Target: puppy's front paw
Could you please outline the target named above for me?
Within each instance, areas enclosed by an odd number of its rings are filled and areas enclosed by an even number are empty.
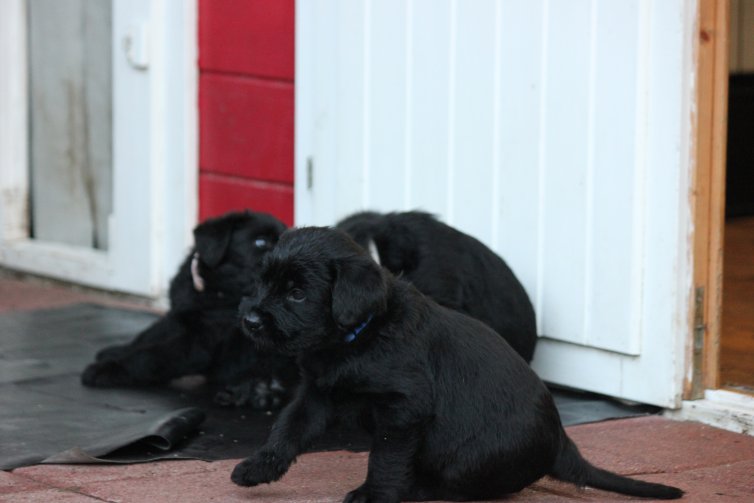
[[[91,364],[84,370],[81,377],[81,381],[85,386],[96,387],[108,387],[122,385],[126,385],[131,382],[131,378],[127,371],[119,363],[109,360],[107,361],[102,361]]]
[[[283,459],[278,455],[271,451],[262,451],[256,453],[237,465],[232,472],[231,479],[235,484],[242,486],[255,486],[262,483],[269,483],[280,479],[286,472],[290,465],[289,461]]]

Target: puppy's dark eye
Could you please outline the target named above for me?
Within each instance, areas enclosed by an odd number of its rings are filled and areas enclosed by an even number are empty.
[[[289,301],[296,302],[301,302],[305,300],[306,296],[302,289],[295,288],[291,290],[290,290],[287,297]]]
[[[255,240],[254,244],[256,248],[261,249],[265,249],[269,247],[269,241],[266,239],[268,238],[260,237]]]

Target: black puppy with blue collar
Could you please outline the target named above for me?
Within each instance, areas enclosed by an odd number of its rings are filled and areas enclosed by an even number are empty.
[[[266,444],[234,469],[231,480],[240,485],[251,486],[280,479],[301,451],[343,412],[369,414],[373,431],[366,482],[346,496],[346,502],[397,502],[403,500],[456,500],[490,499],[518,491],[547,474],[564,481],[639,496],[671,499],[683,495],[677,488],[630,479],[596,468],[583,459],[563,428],[548,390],[520,356],[487,325],[458,312],[440,306],[413,287],[381,268],[344,233],[327,228],[305,228],[284,233],[276,247],[264,261],[261,284],[240,304],[244,330],[259,347],[296,357],[303,376],[294,399],[281,413]]]

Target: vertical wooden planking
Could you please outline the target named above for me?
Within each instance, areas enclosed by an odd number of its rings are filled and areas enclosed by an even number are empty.
[[[642,191],[645,167],[643,154],[646,114],[645,101],[646,83],[638,70],[639,61],[644,63],[646,46],[642,23],[646,21],[639,0],[616,2],[596,0],[593,5],[594,33],[592,38],[593,64],[593,81],[590,86],[593,102],[591,119],[590,188],[588,195],[587,248],[584,257],[586,294],[584,300],[584,334],[589,345],[638,355],[641,282],[641,222],[635,222],[636,212],[643,207]]]
[[[501,60],[503,31],[502,8],[501,1],[496,1],[494,5],[494,13],[493,70],[493,86],[492,109],[493,119],[492,136],[493,140],[492,153],[492,164],[491,169],[492,173],[490,186],[491,190],[490,197],[490,227],[489,245],[493,250],[498,248],[500,204],[500,164],[502,140],[501,136],[502,128],[501,106],[502,100],[502,92],[501,88],[502,76]]]
[[[693,82],[696,64],[692,42],[697,35],[696,14],[697,5],[683,0],[668,0],[664,2],[649,2],[647,18],[647,38],[653,42],[644,65],[647,73],[646,168],[648,175],[644,182],[645,215],[641,223],[644,233],[641,250],[643,262],[642,278],[645,284],[641,300],[640,332],[642,336],[641,365],[623,365],[621,393],[625,396],[658,395],[661,390],[675,390],[675,395],[665,398],[669,402],[678,405],[681,396],[684,367],[684,347],[690,332],[688,312],[693,285],[691,232],[693,225],[690,203],[691,173],[691,123],[694,86]],[[652,369],[652,386],[646,384],[647,369]]]
[[[446,151],[448,167],[445,174],[446,186],[446,201],[445,214],[447,223],[453,225],[453,212],[455,200],[455,196],[453,187],[454,175],[456,111],[457,107],[455,98],[458,75],[456,67],[457,57],[458,5],[458,0],[450,0],[449,7],[449,33],[447,46],[448,58],[447,74],[448,78],[448,109],[447,132],[447,147]]]
[[[547,109],[546,105],[548,92],[549,22],[550,0],[543,0],[541,15],[542,23],[540,32],[541,40],[541,48],[538,60],[539,64],[539,75],[540,81],[538,101],[538,119],[539,125],[537,139],[537,190],[531,194],[537,199],[536,226],[537,239],[536,258],[536,286],[534,302],[534,307],[537,318],[537,324],[538,334],[542,335],[543,319],[542,309],[544,298],[544,282],[543,265],[545,253],[545,223],[544,200],[546,196],[546,173],[547,153],[546,149]]]
[[[402,185],[404,179],[406,114],[411,112],[406,110],[406,12],[404,0],[381,0],[370,2],[369,31],[368,78],[377,85],[370,85],[364,98],[369,109],[364,119],[368,127],[366,186],[364,205],[368,208],[388,211],[402,208],[404,204]]]
[[[587,231],[585,223],[588,176],[589,116],[590,51],[591,17],[590,2],[586,0],[567,2],[550,2],[547,14],[547,77],[545,101],[547,120],[543,133],[545,153],[544,166],[542,221],[544,241],[538,244],[542,255],[541,271],[542,283],[540,313],[543,333],[560,340],[580,343],[584,341],[583,326],[583,314],[585,266],[583,261]]]
[[[683,202],[689,174],[689,125],[681,119],[690,115],[691,38],[694,6],[682,0],[631,0],[618,4],[603,0],[478,2],[413,0],[397,5],[364,0],[348,6],[361,21],[345,29],[332,29],[344,21],[345,3],[322,2],[330,12],[317,11],[313,53],[317,56],[314,85],[300,85],[315,96],[309,112],[316,163],[334,167],[304,200],[318,219],[342,200],[380,204],[385,210],[420,205],[494,246],[517,272],[538,307],[542,337],[533,367],[550,381],[663,405],[677,405],[682,362],[667,355],[682,355],[688,297],[687,210]],[[397,158],[400,171],[381,171],[374,162]],[[404,52],[380,34],[390,25]],[[341,63],[361,55],[364,63],[357,70]],[[364,161],[354,168],[340,161],[360,157]],[[333,112],[344,105],[334,133]],[[343,180],[343,191],[333,191],[330,186]],[[376,152],[378,142],[394,152]],[[651,369],[653,382],[643,379]],[[391,64],[394,71],[377,71]]]
[[[453,203],[447,219],[460,229],[473,235],[487,244],[491,244],[492,230],[491,200],[492,196],[493,158],[498,139],[493,136],[495,129],[494,90],[495,74],[496,6],[493,0],[459,3],[456,13],[457,25],[455,55],[455,81],[454,94],[451,98],[455,104],[452,141],[454,146],[450,160],[452,177],[451,186]]]
[[[367,75],[366,61],[364,55],[368,33],[366,29],[365,2],[339,1],[337,14],[338,21],[335,27],[337,40],[349,42],[337,44],[337,59],[340,66],[335,78],[336,106],[335,110],[336,136],[335,148],[339,170],[338,175],[328,180],[317,180],[318,183],[332,184],[336,187],[335,199],[337,206],[337,214],[329,224],[353,211],[364,207],[363,188],[367,182],[363,175],[365,136],[365,103],[364,86]]]
[[[339,73],[347,74],[352,68],[340,69],[338,59],[332,55],[338,55],[338,34],[333,25],[333,21],[338,19],[338,14],[342,3],[331,0],[312,0],[312,2],[297,2],[297,27],[296,48],[297,58],[296,75],[297,81],[296,90],[295,149],[301,153],[296,154],[295,180],[296,192],[295,202],[296,210],[295,224],[301,224],[331,225],[338,213],[338,187],[331,182],[338,179],[341,169],[337,160],[337,135],[340,131],[337,93],[339,89],[336,78]],[[360,184],[349,189],[358,190]]]
[[[4,62],[5,75],[0,81],[0,125],[0,196],[0,241],[25,240],[29,235],[29,185],[28,167],[29,163],[28,98],[28,43],[27,0],[11,0],[0,4],[0,61]]]
[[[402,169],[403,173],[402,185],[403,209],[406,210],[411,208],[412,176],[412,150],[413,136],[412,138],[413,127],[412,80],[413,77],[412,68],[414,64],[413,52],[414,32],[413,28],[414,4],[413,0],[406,0],[404,3],[405,19],[404,25],[405,31],[404,86],[404,121],[403,130],[404,138],[403,161]]]
[[[406,75],[409,80],[410,123],[407,134],[411,141],[408,151],[411,174],[411,184],[407,206],[442,215],[447,206],[447,188],[448,159],[447,155],[449,108],[449,66],[447,47],[450,36],[450,0],[411,0],[411,67]]]
[[[522,2],[515,0],[504,0],[501,6],[500,60],[496,63],[500,70],[500,108],[498,112],[500,128],[500,152],[498,158],[498,215],[496,219],[497,229],[493,229],[496,243],[495,248],[508,263],[524,285],[532,301],[536,300],[539,203],[538,195],[539,179],[539,137],[542,124],[540,117],[540,96],[543,85],[541,67],[543,39],[542,34],[544,1]]]

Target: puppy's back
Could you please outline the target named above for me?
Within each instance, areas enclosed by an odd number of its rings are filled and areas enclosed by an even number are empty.
[[[515,492],[548,473],[560,449],[562,428],[558,414],[548,390],[527,364],[510,346],[485,324],[461,313],[434,304],[431,309],[431,320],[422,332],[426,338],[427,363],[434,377],[435,399],[434,419],[426,432],[426,441],[419,459],[424,460],[426,470],[443,474],[443,478],[461,480],[476,477],[481,481],[497,480],[500,485],[496,491]],[[532,459],[531,452],[537,452],[536,459]]]
[[[347,233],[366,250],[372,240],[377,247],[381,264],[393,273],[411,282],[421,291],[442,305],[465,313],[489,325],[499,334],[528,362],[532,359],[537,337],[534,309],[525,290],[505,261],[477,239],[439,221],[428,213],[414,211],[382,214],[374,212],[357,213],[341,221],[337,227]]]

